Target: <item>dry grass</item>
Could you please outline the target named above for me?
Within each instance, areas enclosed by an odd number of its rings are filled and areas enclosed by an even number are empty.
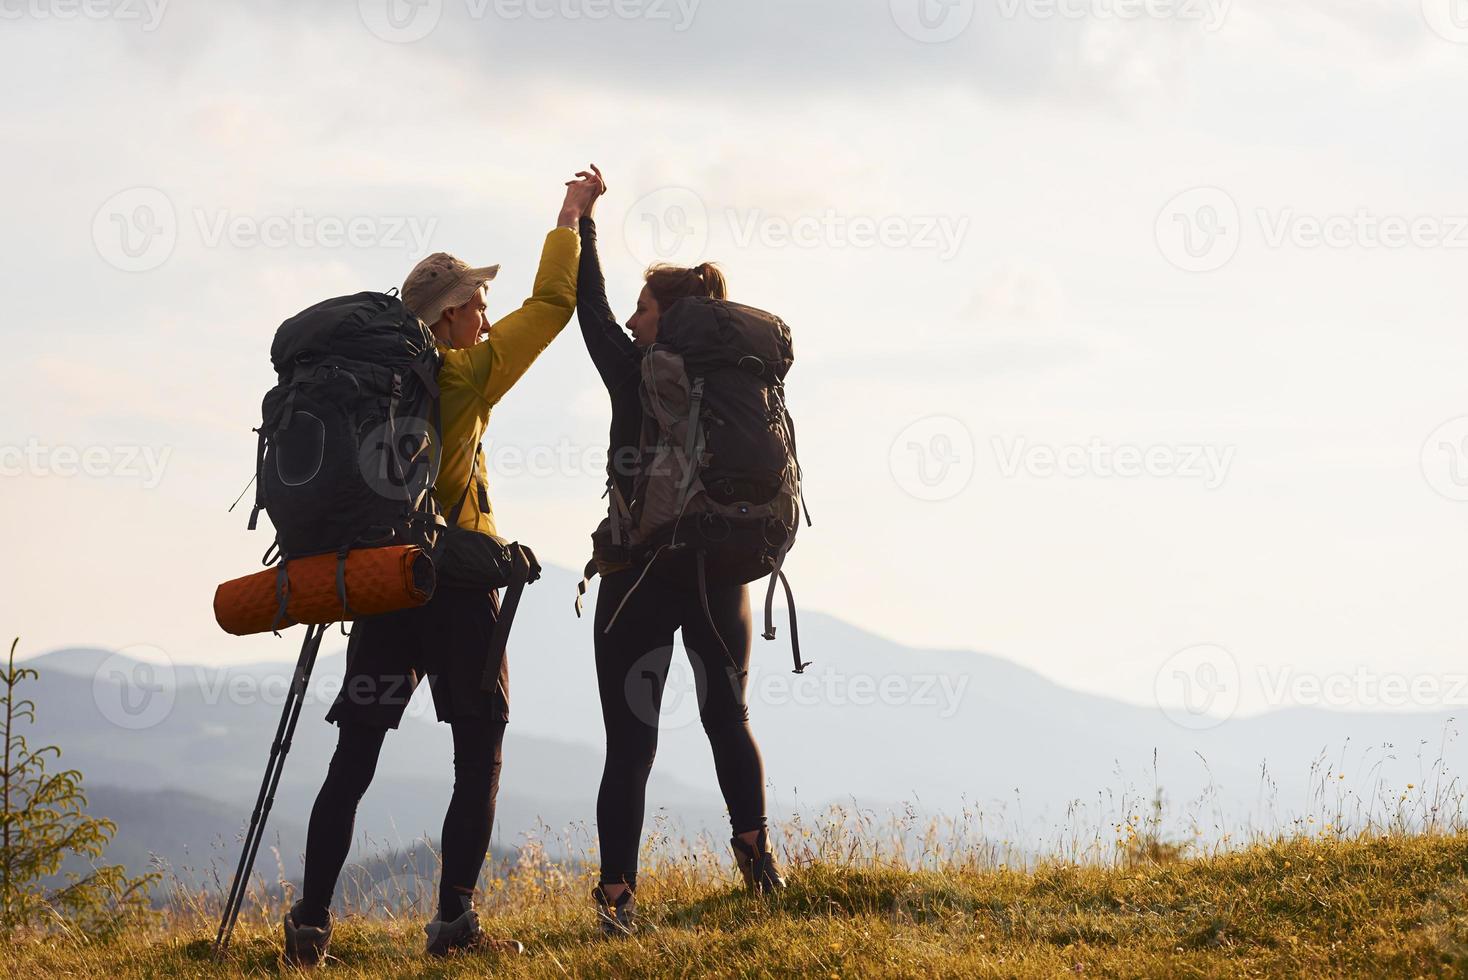
[[[776,899],[752,899],[736,889],[729,867],[709,852],[663,853],[646,874],[640,895],[648,926],[640,936],[610,943],[595,937],[587,874],[528,853],[480,903],[490,932],[521,938],[529,952],[523,960],[472,954],[437,963],[420,955],[427,894],[376,892],[370,913],[340,919],[328,972],[342,977],[567,976],[862,976],[1054,976],[1061,973],[1112,976],[1468,976],[1468,836],[1458,834],[1341,836],[1328,833],[1185,860],[1135,850],[1130,860],[1100,866],[1051,861],[1020,870],[979,867],[978,862],[915,862],[855,855],[848,861],[792,853],[791,888]],[[267,975],[290,971],[279,962],[278,905],[257,896],[243,917],[227,961],[212,961],[213,908],[182,895],[157,920],[116,942],[89,945],[69,938],[33,939],[10,949],[10,975],[129,978]],[[431,884],[430,878],[408,873],[397,884]]]
[[[346,875],[338,890],[343,905],[326,970],[330,976],[697,977],[947,977],[1092,975],[1133,977],[1468,976],[1468,834],[1463,790],[1442,764],[1442,753],[1419,749],[1416,781],[1392,787],[1368,770],[1343,779],[1341,759],[1316,761],[1303,811],[1291,815],[1271,793],[1268,773],[1260,775],[1268,822],[1248,822],[1236,836],[1208,792],[1168,816],[1158,784],[1074,804],[1047,829],[974,808],[933,823],[910,811],[887,816],[841,807],[784,821],[777,844],[792,887],[774,899],[753,899],[739,890],[722,841],[677,838],[655,819],[645,850],[639,900],[647,927],[637,937],[609,942],[598,938],[589,897],[596,860],[593,832],[584,826],[544,839],[567,860],[551,860],[538,840],[485,876],[478,902],[487,932],[521,939],[529,954],[518,959],[478,953],[435,962],[422,956],[422,924],[432,915],[439,869],[427,844],[378,859],[371,879]],[[280,857],[261,856],[275,881],[257,874],[227,958],[217,963],[210,948],[233,854],[226,848],[206,870],[168,868],[172,886],[161,911],[117,940],[100,943],[54,931],[16,943],[7,950],[9,975],[129,978],[272,975],[295,972],[280,962],[279,921],[293,893]]]

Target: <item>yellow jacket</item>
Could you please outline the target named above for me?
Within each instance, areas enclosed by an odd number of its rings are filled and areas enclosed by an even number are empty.
[[[487,340],[464,349],[439,348],[444,360],[439,375],[444,449],[434,492],[447,519],[463,497],[465,502],[457,523],[460,527],[494,535],[496,531],[492,507],[481,507],[478,493],[469,484],[471,470],[481,486],[487,487],[487,475],[479,449],[492,409],[571,319],[576,303],[580,240],[575,229],[559,227],[546,236],[532,295],[520,308],[492,324]]]

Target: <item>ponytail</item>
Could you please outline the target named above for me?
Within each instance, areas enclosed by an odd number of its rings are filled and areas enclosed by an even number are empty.
[[[728,287],[726,277],[718,265],[710,262],[705,262],[691,268],[660,264],[649,267],[644,276],[646,284],[663,311],[679,300],[692,296],[704,297],[722,300],[728,298]]]

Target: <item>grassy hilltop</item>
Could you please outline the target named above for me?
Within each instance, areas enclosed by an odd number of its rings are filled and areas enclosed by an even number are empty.
[[[524,959],[472,954],[437,963],[421,956],[421,908],[396,915],[341,918],[325,975],[345,977],[628,977],[756,976],[929,977],[1098,975],[1167,977],[1288,976],[1468,976],[1468,835],[1301,839],[1190,860],[1139,860],[1111,867],[1046,864],[1024,871],[955,866],[918,870],[870,861],[814,863],[790,869],[791,888],[776,900],[752,900],[735,889],[726,867],[708,855],[662,861],[639,890],[649,926],[636,938],[608,943],[595,938],[586,881],[549,863],[523,867],[491,890],[482,907],[489,932],[521,938],[528,950]],[[281,972],[277,906],[247,908],[227,963],[212,963],[207,909],[178,904],[153,926],[110,944],[82,945],[56,938],[21,943],[9,951],[10,975],[128,978],[273,975]]]

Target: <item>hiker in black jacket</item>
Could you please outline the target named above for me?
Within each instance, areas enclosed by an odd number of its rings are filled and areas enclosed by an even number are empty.
[[[752,641],[752,622],[747,585],[710,586],[706,616],[694,581],[650,576],[637,585],[643,565],[604,573],[595,604],[595,658],[608,750],[596,809],[602,861],[600,882],[594,892],[603,934],[618,935],[635,930],[634,898],[646,783],[655,757],[662,694],[671,662],[673,635],[678,629],[694,670],[701,721],[711,743],[717,775],[735,833],[730,843],[749,889],[759,892],[785,887],[768,849],[762,759],[750,728],[745,694]],[[689,295],[724,299],[728,290],[722,271],[708,262],[691,269],[657,265],[647,270],[636,311],[624,332],[609,309],[591,207],[580,220],[581,253],[576,314],[589,354],[611,398],[609,476],[623,500],[631,501],[643,416],[640,388],[642,353],[656,341],[660,312]],[[601,181],[600,170],[577,177]]]

